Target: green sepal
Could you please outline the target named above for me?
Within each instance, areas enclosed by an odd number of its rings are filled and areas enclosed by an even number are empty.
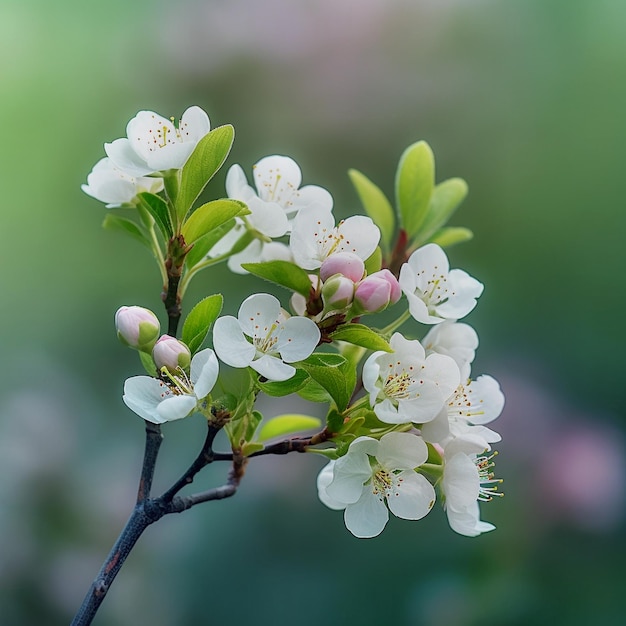
[[[150,214],[159,228],[165,240],[168,241],[173,235],[173,229],[170,214],[167,204],[160,196],[147,192],[143,192],[137,195],[141,201],[141,206],[145,208]]]
[[[376,351],[394,352],[393,350],[385,339],[372,329],[363,324],[344,324],[343,326],[329,335],[334,340],[338,340],[342,341]]]
[[[302,295],[306,298],[309,296],[311,288],[311,282],[306,271],[291,262],[279,260],[260,263],[246,263],[242,264],[242,268],[254,275],[294,291]]]
[[[470,229],[462,227],[444,227],[438,231],[430,238],[429,242],[437,244],[442,247],[448,247],[471,240],[473,237],[473,233]]]
[[[323,456],[329,460],[336,460],[339,458],[337,454],[337,448],[315,448],[311,447],[306,450],[308,453],[312,453],[317,454]]]
[[[382,249],[378,245],[372,254],[364,263],[367,275],[370,275],[381,270],[382,266]]]
[[[345,358],[339,355],[326,353],[315,353],[297,365],[308,372],[311,378],[324,388],[328,393],[339,411],[343,411],[348,405],[356,384],[356,370]]]
[[[221,294],[217,294],[206,297],[194,306],[187,316],[184,323],[182,331],[182,340],[189,348],[192,354],[195,354],[200,348],[209,332],[211,326],[221,312],[223,304],[223,298]]]
[[[264,424],[261,429],[258,436],[258,440],[262,442],[276,437],[321,428],[321,420],[315,417],[299,414],[285,414],[271,419]]]
[[[413,247],[418,247],[426,241],[437,231],[446,224],[466,196],[468,191],[467,183],[463,179],[457,178],[451,178],[435,186],[431,198],[427,214],[413,242]]]
[[[356,439],[356,435],[352,433],[345,433],[338,435],[332,439],[336,446],[336,458],[343,456],[347,453],[350,445],[353,440]]]
[[[380,230],[381,234],[381,240],[386,251],[389,251],[394,233],[395,229],[395,218],[393,209],[390,202],[380,188],[363,174],[355,169],[349,169],[348,174],[355,188],[367,215],[373,220]]]
[[[434,156],[430,147],[425,141],[420,141],[408,147],[402,155],[399,162],[395,181],[396,199],[401,225],[411,240],[418,231],[426,216],[434,186],[435,167]]]
[[[150,240],[145,233],[142,228],[133,221],[123,217],[110,213],[105,216],[102,225],[104,229],[121,232],[127,234],[147,247],[151,250],[151,244]]]
[[[185,263],[187,268],[191,268],[204,260],[210,250],[235,226],[236,222],[233,218],[199,239],[195,242],[185,258]]]
[[[176,212],[179,223],[184,221],[185,217],[208,182],[220,168],[226,159],[231,149],[234,139],[234,129],[232,125],[223,125],[211,131],[200,140],[181,171],[180,184],[176,198]]]
[[[296,373],[290,378],[284,381],[278,382],[259,382],[259,388],[267,395],[274,397],[283,397],[299,391],[310,379],[309,375],[302,369],[296,369]]]
[[[242,201],[231,199],[218,199],[204,204],[194,211],[186,221],[182,227],[182,234],[187,245],[193,244],[200,239],[227,222],[234,217],[249,214],[247,206]]]
[[[425,463],[437,465],[442,465],[443,463],[442,457],[439,451],[430,443],[426,442],[427,447],[428,451],[428,457]]]
[[[146,372],[152,377],[156,378],[158,374],[155,364],[151,355],[145,352],[138,352],[141,362]]]

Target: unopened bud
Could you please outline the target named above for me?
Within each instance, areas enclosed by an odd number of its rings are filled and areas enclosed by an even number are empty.
[[[138,350],[147,352],[151,351],[160,333],[160,327],[159,320],[153,312],[147,309],[137,306],[123,306],[115,313],[115,323],[118,337],[125,345]]]
[[[171,371],[173,371],[180,367],[181,369],[185,370],[189,367],[191,359],[191,354],[189,348],[182,342],[168,335],[163,335],[158,340],[154,346],[152,354],[155,364],[158,370],[164,367]]]
[[[399,283],[395,276],[387,269],[383,269],[370,275],[374,278],[374,276],[382,278],[387,281],[390,285],[391,290],[390,293],[390,300],[389,304],[392,305],[398,302],[402,294],[402,291]]]
[[[363,275],[365,269],[363,260],[355,254],[348,252],[340,252],[332,254],[324,260],[320,268],[320,278],[324,281],[336,274],[340,274],[348,278],[354,283],[360,281]]]
[[[349,306],[352,302],[354,295],[355,286],[353,281],[346,277],[340,274],[336,274],[328,279],[323,285],[321,292],[325,310],[340,310]]]
[[[399,295],[395,292],[396,278],[387,270],[383,270],[366,277],[356,288],[354,299],[355,303],[355,309],[359,310],[364,313],[375,313],[383,310],[392,303],[397,302]]]

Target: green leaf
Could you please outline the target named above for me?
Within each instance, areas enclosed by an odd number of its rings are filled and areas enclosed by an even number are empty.
[[[182,333],[182,341],[187,344],[192,354],[197,352],[206,338],[212,324],[217,318],[222,308],[223,302],[223,298],[221,294],[217,294],[206,297],[194,306],[187,316],[184,323]]]
[[[235,219],[233,218],[207,234],[196,241],[190,251],[185,258],[185,262],[188,268],[192,267],[203,260],[216,243],[222,239],[235,225]]]
[[[309,378],[301,388],[297,392],[298,395],[304,399],[311,402],[320,403],[332,402],[332,399],[329,393],[318,383],[310,378]]]
[[[201,139],[185,164],[181,171],[180,187],[176,197],[176,211],[179,222],[183,221],[188,212],[208,182],[220,168],[229,154],[234,138],[234,128],[230,125],[226,125],[214,129]]]
[[[261,443],[257,442],[247,442],[243,444],[241,451],[243,457],[247,457],[256,452],[263,450],[265,446]]]
[[[401,157],[396,175],[396,199],[401,223],[409,238],[411,238],[417,233],[425,218],[427,213],[434,185],[435,165],[432,150],[426,142],[420,141],[407,148]]]
[[[143,192],[137,195],[142,202],[142,206],[151,214],[164,237],[167,242],[173,235],[173,230],[171,220],[167,203],[159,196],[148,192]]]
[[[315,429],[319,429],[322,421],[318,418],[299,414],[286,414],[274,418],[266,422],[262,427],[258,436],[258,441],[266,441],[273,438],[293,433]]]
[[[363,174],[355,169],[349,169],[348,174],[357,192],[367,214],[379,228],[381,232],[381,240],[387,252],[390,248],[395,228],[395,218],[393,209],[388,199],[379,187],[371,181]]]
[[[352,323],[343,325],[337,330],[331,333],[330,337],[334,340],[340,340],[372,350],[378,351],[393,352],[393,350],[385,339],[373,330],[365,325]]]
[[[249,213],[249,211],[244,203],[237,200],[229,199],[220,199],[206,203],[194,211],[184,224],[182,228],[182,233],[186,244],[191,244],[205,236],[231,219],[240,215]]]
[[[462,179],[458,178],[453,178],[442,182],[434,188],[430,201],[428,212],[419,233],[419,238],[420,242],[427,241],[430,236],[443,226],[444,226],[467,195],[468,189],[466,182]]]
[[[273,397],[282,397],[295,393],[303,387],[310,379],[309,375],[303,370],[297,369],[295,374],[289,379],[279,382],[269,382],[259,383],[260,389],[266,394]]]
[[[326,353],[314,353],[305,360],[298,363],[298,367],[303,369],[320,385],[326,390],[336,405],[338,410],[342,411],[347,407],[356,384],[356,369],[343,357],[339,355]]]
[[[151,249],[151,243],[149,239],[142,229],[133,221],[123,217],[110,213],[106,215],[102,225],[104,229],[125,233],[129,235],[144,245]]]
[[[372,274],[379,271],[382,267],[382,253],[381,249],[378,245],[375,250],[372,254],[365,262],[365,269],[368,275]]]
[[[463,227],[444,227],[434,234],[429,241],[437,244],[443,247],[448,247],[471,240],[473,237],[472,231]]]
[[[153,377],[157,377],[157,370],[154,362],[152,358],[149,354],[140,351],[139,356],[142,364],[144,368],[149,375]]]
[[[260,263],[246,263],[242,264],[243,268],[252,274],[274,283],[288,288],[308,298],[311,288],[311,282],[306,271],[294,264],[287,261],[279,260]]]

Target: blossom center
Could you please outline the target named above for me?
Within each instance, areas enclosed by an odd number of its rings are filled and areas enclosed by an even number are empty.
[[[172,374],[165,366],[161,370],[161,377],[171,391],[176,395],[193,395],[193,385],[182,368],[179,367],[175,370],[177,374]]]
[[[372,491],[374,495],[378,497],[380,501],[393,495],[399,496],[399,489],[403,480],[402,478],[396,478],[394,473],[379,465],[375,465],[373,469],[372,482]]]
[[[448,404],[449,409],[453,416],[461,417],[471,422],[472,417],[484,415],[485,412],[482,406],[483,400],[479,398],[478,403],[470,397],[472,392],[469,386],[459,385],[454,395]]]

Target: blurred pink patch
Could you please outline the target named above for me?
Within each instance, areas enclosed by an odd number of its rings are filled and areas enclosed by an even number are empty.
[[[575,425],[568,430],[563,430],[554,440],[549,452],[543,456],[541,467],[541,481],[551,504],[562,515],[581,528],[595,531],[612,529],[624,518],[626,499],[626,452],[623,439],[620,433],[608,426]]]

